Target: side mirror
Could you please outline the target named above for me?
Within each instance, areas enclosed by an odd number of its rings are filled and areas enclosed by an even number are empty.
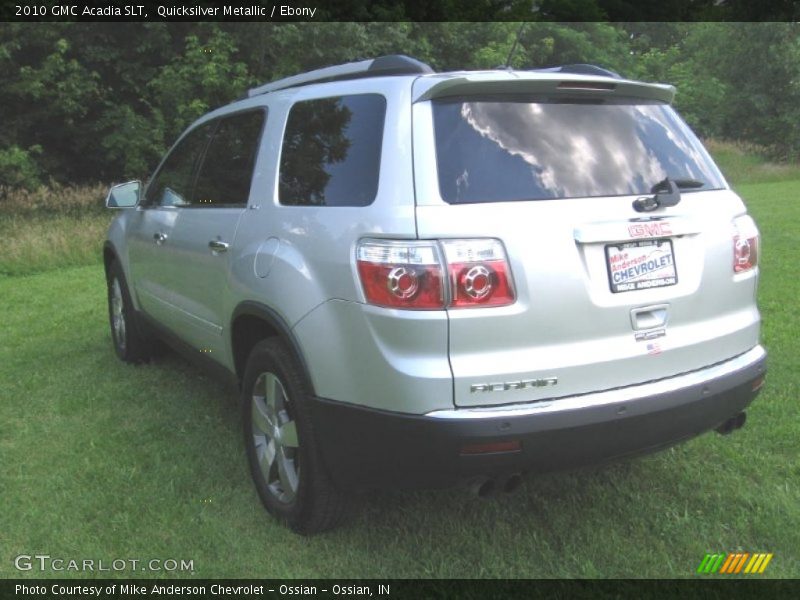
[[[105,201],[106,208],[128,208],[135,207],[139,202],[141,182],[137,180],[113,186],[109,191]]]

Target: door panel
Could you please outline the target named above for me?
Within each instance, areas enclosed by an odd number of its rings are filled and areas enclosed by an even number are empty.
[[[260,109],[236,113],[220,118],[205,152],[192,189],[190,206],[181,208],[170,239],[170,251],[163,266],[170,283],[173,301],[177,309],[180,322],[178,332],[189,344],[223,363],[224,298],[228,283],[229,257],[234,251],[235,236],[239,220],[246,211],[261,134],[265,120],[265,112]]]
[[[188,132],[176,143],[159,167],[147,188],[142,204],[137,210],[137,221],[131,229],[130,258],[133,286],[141,307],[147,314],[169,328],[174,328],[177,322],[171,264],[175,261],[173,233],[182,207],[191,204],[191,193],[197,166],[215,125],[206,123]]]
[[[137,209],[135,222],[131,228],[129,240],[129,251],[133,289],[142,310],[155,319],[169,326],[175,319],[174,305],[168,273],[165,269],[166,264],[165,257],[170,251],[173,231],[178,215],[178,209],[170,207]]]
[[[179,314],[181,337],[197,349],[213,354],[221,350],[221,335],[223,328],[223,307],[224,293],[228,283],[228,265],[239,220],[246,210],[241,208],[182,209],[177,220],[171,239],[170,259],[165,266],[173,292],[172,298]],[[229,244],[228,250],[222,250],[221,244]],[[215,249],[210,246],[210,242],[217,242]]]

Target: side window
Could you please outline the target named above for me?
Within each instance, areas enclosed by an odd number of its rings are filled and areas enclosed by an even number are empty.
[[[192,205],[200,207],[207,206],[245,206],[248,201],[261,134],[265,120],[265,113],[261,109],[232,115],[221,119],[207,150],[196,181]]]
[[[279,201],[285,205],[332,206],[365,206],[371,204],[377,194],[386,103],[385,98],[377,94],[362,94],[298,102],[290,109],[282,146],[279,179]]]
[[[171,152],[149,185],[146,193],[145,206],[188,206],[191,202],[191,191],[196,166],[208,139],[214,127],[214,123],[206,123],[187,134]]]

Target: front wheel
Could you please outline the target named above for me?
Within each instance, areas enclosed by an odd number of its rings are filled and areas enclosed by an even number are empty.
[[[114,348],[118,357],[125,362],[132,363],[139,363],[149,359],[153,351],[153,341],[142,335],[136,322],[136,316],[123,272],[118,262],[114,261],[109,265],[107,280],[109,321]]]
[[[259,342],[252,350],[244,374],[242,398],[244,440],[252,477],[263,505],[274,516],[287,523],[293,531],[306,535],[330,529],[339,524],[345,513],[345,497],[332,483],[323,466],[316,447],[313,426],[307,399],[310,395],[305,376],[286,346],[275,337]]]

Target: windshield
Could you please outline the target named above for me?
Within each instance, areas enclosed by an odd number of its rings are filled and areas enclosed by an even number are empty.
[[[432,102],[440,193],[447,203],[466,203],[650,194],[652,186],[666,177],[676,180],[696,180],[704,184],[695,190],[719,189],[725,187],[723,178],[694,135],[669,105],[654,103],[644,104],[639,101],[593,102],[497,99],[470,101],[461,100]]]

